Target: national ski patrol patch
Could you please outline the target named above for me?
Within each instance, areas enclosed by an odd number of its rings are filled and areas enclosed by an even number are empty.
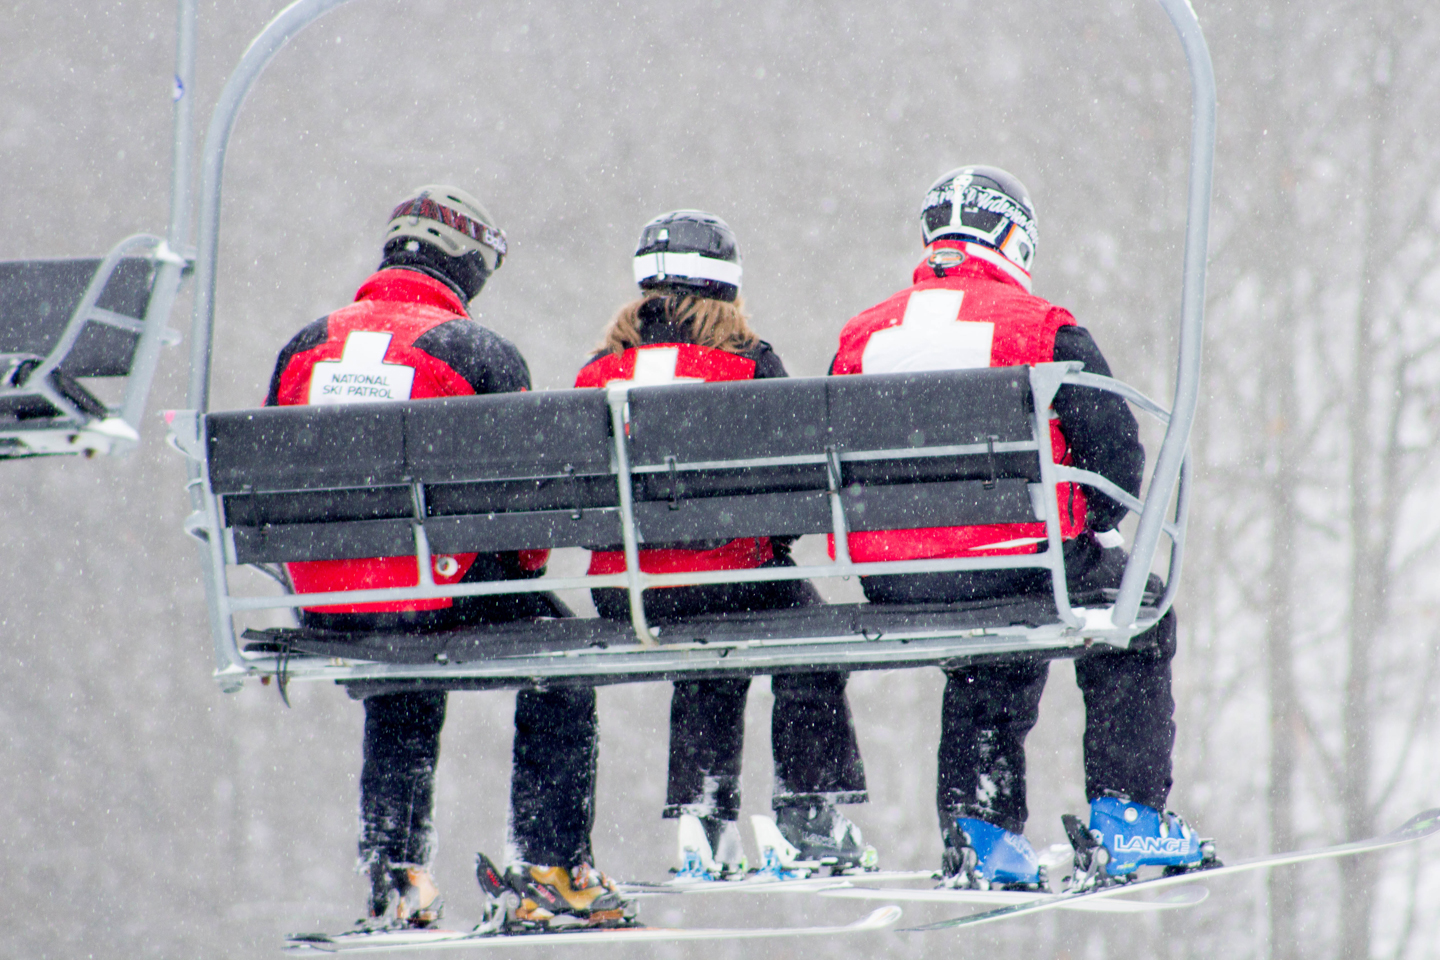
[[[352,331],[347,335],[340,360],[318,361],[313,365],[307,402],[312,405],[329,405],[402,400],[410,399],[415,373],[414,367],[383,361],[394,334],[384,332]]]

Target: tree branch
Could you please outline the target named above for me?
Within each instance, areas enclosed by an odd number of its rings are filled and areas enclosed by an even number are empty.
[[[1433,693],[1437,672],[1440,668],[1440,631],[1433,633],[1428,648],[1428,655],[1424,679],[1419,688],[1420,692],[1415,708],[1409,720],[1401,749],[1388,781],[1372,802],[1372,813],[1377,813],[1388,803],[1399,783],[1409,755],[1433,699]]]
[[[1326,748],[1320,738],[1317,727],[1305,705],[1297,700],[1295,704],[1296,714],[1300,719],[1302,727],[1321,762],[1322,767],[1333,792],[1339,794],[1344,782],[1344,775],[1337,760]]]

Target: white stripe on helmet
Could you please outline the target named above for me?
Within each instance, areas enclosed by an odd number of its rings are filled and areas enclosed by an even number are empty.
[[[637,284],[656,277],[671,276],[693,279],[710,280],[740,286],[742,271],[740,264],[729,261],[706,257],[694,252],[654,252],[635,257],[633,262],[634,278]]]

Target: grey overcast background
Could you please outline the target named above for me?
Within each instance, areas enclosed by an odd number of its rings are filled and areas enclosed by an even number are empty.
[[[512,254],[476,304],[483,320],[521,346],[539,388],[566,387],[610,313],[632,294],[629,254],[641,223],[682,205],[717,211],[738,231],[754,322],[797,375],[823,375],[842,322],[905,284],[919,255],[916,205],[932,178],[963,161],[1003,165],[1027,182],[1040,212],[1036,292],[1075,311],[1127,381],[1163,397],[1171,386],[1189,124],[1188,75],[1169,22],[1150,0],[859,3],[723,2],[560,3],[356,0],[299,35],[255,86],[232,138],[222,221],[214,407],[258,405],[277,350],[299,326],[345,303],[376,262],[383,217],[410,186],[452,181],[481,196],[511,236]],[[1181,609],[1176,786],[1170,802],[1233,858],[1372,834],[1440,801],[1435,451],[1440,425],[1440,7],[1420,0],[1206,2],[1196,3],[1213,51],[1221,97],[1203,419],[1193,440],[1200,476]],[[181,458],[164,446],[159,410],[185,405],[186,347],[165,352],[140,451],[126,458],[0,463],[0,931],[0,954],[19,957],[268,957],[288,930],[346,927],[361,912],[365,885],[352,871],[362,709],[333,686],[295,686],[289,710],[268,687],[226,696],[214,689],[196,557],[179,526],[188,509]],[[162,231],[167,218],[174,11],[170,1],[9,3],[0,8],[0,259],[95,255],[134,230]],[[1384,856],[1217,881],[1203,906],[1162,916],[1111,919],[1049,915],[967,933],[593,949],[607,957],[837,956],[1422,958],[1440,956],[1440,843]],[[857,674],[850,684],[873,801],[850,811],[889,868],[932,868],[940,854],[932,797],[941,675],[927,671]],[[661,821],[668,685],[603,687],[597,861],[617,877],[660,877],[673,859],[673,823]],[[438,787],[439,877],[456,922],[479,914],[472,853],[503,850],[512,694],[452,696]],[[1083,811],[1080,705],[1069,664],[1057,663],[1030,749],[1031,837],[1038,846],[1062,841],[1059,814]],[[278,2],[207,3],[199,11],[196,142],[226,76]],[[702,925],[843,922],[862,908],[803,897],[645,902],[648,921]],[[745,813],[766,812],[770,781],[767,683],[756,682],[748,715]],[[184,288],[172,323],[188,331],[190,287]],[[911,920],[938,919],[946,910],[916,905]]]

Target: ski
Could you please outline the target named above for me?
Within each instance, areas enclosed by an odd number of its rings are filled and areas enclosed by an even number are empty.
[[[834,889],[850,888],[853,882],[862,882],[866,884],[908,882],[935,878],[934,871],[881,871],[829,874],[789,878],[769,875],[756,871],[742,879],[714,880],[678,878],[662,882],[631,881],[618,884],[621,892],[628,896],[644,897],[681,894],[754,893],[760,894],[779,893],[817,893]],[[884,893],[876,890],[876,899],[884,899]]]
[[[1139,900],[1118,897],[1097,900],[1091,897],[1068,898],[1063,894],[1035,891],[954,889],[874,889],[852,886],[837,886],[816,891],[820,896],[834,898],[928,903],[981,904],[994,908],[1024,905],[1058,899],[1066,901],[1056,905],[1063,909],[1103,913],[1142,913],[1191,907],[1204,901],[1210,892],[1205,888],[1194,883],[1162,891],[1155,899]]]
[[[905,928],[905,932],[930,931],[982,924],[1059,908],[1074,909],[1077,902],[1094,902],[1167,887],[1193,883],[1197,880],[1291,864],[1360,854],[1419,840],[1440,831],[1440,808],[1433,808],[1416,815],[1394,831],[1371,838],[1321,848],[1262,856],[1232,864],[1086,890],[1063,893],[1047,899],[1009,905],[983,912],[912,928]]]
[[[800,851],[785,839],[773,819],[758,815],[750,817],[760,855],[760,866],[742,875],[726,876],[727,867],[718,860],[698,818],[689,814],[679,817],[678,856],[681,866],[674,878],[661,882],[632,881],[619,884],[622,894],[632,897],[683,894],[809,892],[848,885],[851,879],[863,878],[866,883],[890,883],[935,878],[932,871],[878,871],[873,868],[873,850],[867,867],[831,858],[820,860],[800,860]]]
[[[570,930],[507,934],[481,929],[467,932],[439,930],[360,931],[336,935],[316,934],[294,934],[286,938],[285,951],[291,953],[353,953],[404,950],[485,948],[489,947],[550,946],[567,944],[632,943],[693,940],[836,936],[877,931],[893,925],[901,914],[900,908],[892,905],[877,909],[863,918],[847,925],[777,928],[661,928],[657,927],[575,928]]]

